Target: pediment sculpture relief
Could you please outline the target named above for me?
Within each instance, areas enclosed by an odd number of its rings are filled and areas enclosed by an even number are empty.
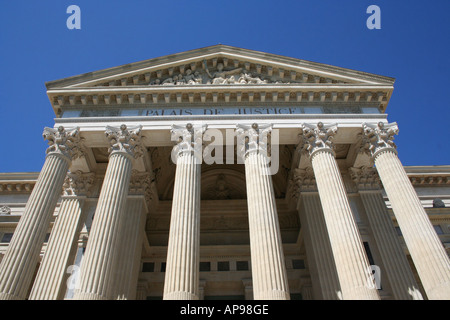
[[[239,84],[256,84],[279,83],[291,83],[279,80],[281,79],[274,80],[271,78],[266,78],[260,74],[253,73],[241,67],[225,69],[223,63],[217,63],[217,65],[212,71],[207,65],[205,60],[203,66],[203,70],[198,70],[194,71],[191,69],[187,69],[184,73],[174,74],[165,78],[158,78],[151,81],[148,85],[162,85],[166,86],[179,85],[197,85],[202,84],[223,85],[230,84],[234,85]]]

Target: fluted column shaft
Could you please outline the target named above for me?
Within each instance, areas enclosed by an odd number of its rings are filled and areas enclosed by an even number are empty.
[[[31,193],[7,250],[0,264],[0,300],[26,299],[36,268],[43,243],[58,200],[61,194],[63,182],[75,151],[73,145],[74,137],[78,135],[78,129],[67,133],[62,126],[57,130],[49,128],[44,129],[44,138],[50,141],[50,146],[47,150],[47,156],[37,181]]]
[[[398,127],[396,123],[386,124],[380,122],[376,125],[368,124],[363,124],[363,145],[373,158],[378,173],[387,195],[391,203],[392,208],[415,266],[420,278],[428,299],[435,300],[450,300],[450,260],[425,211],[397,155],[396,147],[393,141],[394,137],[398,132]]]
[[[290,296],[279,223],[271,175],[268,166],[267,147],[264,143],[263,135],[270,134],[271,127],[263,128],[254,125],[250,128],[239,127],[238,134],[242,141],[244,135],[248,136],[249,142],[246,146],[244,152],[248,210],[251,257],[252,271],[252,279],[254,294],[254,300],[289,300]]]
[[[311,191],[302,191],[300,195],[299,203],[302,202],[302,207],[299,207],[301,223],[305,230],[305,245],[309,259],[317,274],[318,281],[320,288],[320,297],[324,300],[335,300],[339,299],[338,294],[340,290],[339,280],[336,271],[336,265],[334,260],[327,229],[321,204],[319,194]]]
[[[67,269],[74,259],[79,233],[82,227],[86,217],[86,213],[82,209],[86,195],[80,195],[85,193],[93,183],[93,174],[83,174],[77,171],[77,174],[67,174],[65,186],[65,196],[62,197],[58,215],[54,224],[51,235],[48,242],[46,251],[43,258],[31,291],[29,300],[52,300],[63,299],[67,288],[66,283],[68,276]]]
[[[408,262],[402,248],[393,224],[388,212],[382,195],[380,191],[370,190],[359,191],[368,219],[368,221],[381,256],[393,293],[394,297],[399,300],[421,300],[423,299]]]
[[[123,125],[119,128],[108,127],[106,134],[110,140],[111,144],[109,161],[100,193],[90,232],[85,254],[81,265],[79,277],[80,277],[79,288],[75,289],[74,299],[87,300],[100,300],[113,299],[115,274],[117,267],[117,259],[120,229],[124,219],[124,209],[127,199],[132,167],[132,158],[142,153],[139,141],[140,128],[135,131],[129,130]]]
[[[173,126],[171,134],[177,138],[182,137],[182,141],[178,142],[173,150],[173,159],[176,163],[176,168],[170,225],[165,277],[163,300],[199,300],[199,272],[200,250],[200,200],[201,162],[196,155],[201,149],[201,136],[203,129],[194,129],[189,123],[185,128]]]
[[[110,156],[109,161],[90,232],[85,255],[83,259],[80,271],[80,288],[75,291],[74,299],[100,300],[111,299],[111,289],[115,271],[113,267],[115,267],[114,252],[118,245],[119,226],[123,218],[131,171],[132,166],[130,157],[123,154],[117,153]]]
[[[412,258],[428,298],[434,300],[450,300],[450,264],[448,256],[427,215],[405,171],[396,154],[391,151],[385,151],[378,154],[375,159],[375,164],[381,180],[403,235],[404,239]]]
[[[355,299],[359,300],[380,299],[376,290],[368,285],[369,265],[360,237],[358,229],[351,211],[346,192],[338,167],[333,154],[324,150],[316,152],[311,159],[315,175],[331,245],[342,292],[342,297],[345,301]]]
[[[316,126],[304,126],[303,133],[306,149],[310,157],[322,206],[331,246],[341,289],[342,299],[347,300],[380,300],[377,290],[369,285],[369,263],[349,203],[347,195],[333,151],[332,139],[338,130],[336,125],[324,125],[320,123]]]
[[[169,238],[163,300],[199,300],[199,295],[200,227],[200,187],[201,165],[195,163],[194,155],[190,153],[183,153],[178,156],[176,167],[175,183],[172,204]]]
[[[55,300],[63,298],[66,289],[67,269],[71,262],[73,262],[74,252],[84,216],[82,210],[83,198],[73,196],[69,196],[62,199],[58,216],[53,227],[49,242],[31,291],[29,300]]]
[[[135,300],[136,296],[140,263],[145,225],[144,200],[146,199],[142,196],[130,196],[127,201],[125,213],[125,220],[121,229],[120,240],[120,247],[118,255],[116,278],[114,282],[115,292],[113,298],[121,300]]]

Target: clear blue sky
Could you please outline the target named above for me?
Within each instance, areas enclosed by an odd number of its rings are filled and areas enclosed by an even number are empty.
[[[42,138],[43,127],[54,125],[54,114],[46,94],[45,82],[93,71],[221,43],[228,45],[348,68],[396,78],[394,93],[387,110],[391,122],[396,120],[401,131],[395,140],[403,165],[450,165],[449,128],[450,58],[450,0],[414,1],[317,0],[274,1],[254,0],[204,1],[145,1],[141,0],[119,1],[56,0],[30,1],[0,1],[0,117],[2,124],[2,142],[0,148],[0,172],[39,172],[45,159],[46,142]],[[70,30],[66,27],[67,7],[74,4],[81,8],[81,30]],[[366,27],[367,7],[374,4],[381,8],[381,30],[370,30]]]

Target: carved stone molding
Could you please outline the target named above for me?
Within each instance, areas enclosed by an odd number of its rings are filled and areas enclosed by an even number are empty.
[[[176,143],[172,150],[172,161],[176,164],[176,158],[182,154],[187,153],[193,154],[198,165],[202,162],[203,140],[203,134],[206,130],[206,126],[202,126],[198,127],[190,123],[189,122],[186,126],[172,125],[171,132],[171,140],[176,142]]]
[[[238,157],[246,158],[250,153],[257,152],[264,155],[269,158],[270,154],[270,137],[272,129],[272,124],[268,124],[260,125],[256,123],[250,125],[238,124],[236,129],[237,143],[237,147]]]
[[[409,178],[411,182],[414,186],[429,185],[441,185],[450,184],[450,176],[444,176],[446,175],[438,176],[430,176],[426,175],[422,176],[420,175],[416,175],[418,176],[409,176]]]
[[[91,188],[94,183],[94,179],[95,175],[94,173],[84,173],[79,170],[75,172],[69,172],[66,177],[63,186],[63,196],[85,196],[89,194]]]
[[[333,140],[334,137],[337,132],[337,124],[328,124],[326,125],[320,122],[316,125],[302,124],[301,129],[301,134],[303,146],[302,150],[307,152],[311,158],[317,151],[321,150],[325,150],[331,152],[335,155]]]
[[[27,183],[21,182],[7,182],[5,183],[0,183],[0,192],[31,192],[34,186],[35,182],[25,182]]]
[[[43,133],[43,138],[48,141],[49,146],[46,151],[47,155],[52,154],[59,154],[63,156],[69,160],[73,160],[80,157],[84,156],[84,152],[82,144],[82,139],[79,135],[79,127],[67,129],[60,125],[57,129],[45,127]]]
[[[123,124],[119,127],[106,126],[105,134],[108,139],[110,144],[109,153],[111,154],[120,152],[128,155],[134,158],[137,158],[143,155],[144,149],[141,140],[141,131],[142,127],[141,125],[130,128]]]
[[[350,177],[357,186],[359,190],[378,190],[382,187],[381,182],[376,169],[373,167],[362,166],[364,167],[357,168],[353,167],[349,168]]]
[[[11,214],[11,210],[10,207],[3,205],[5,206],[0,206],[0,215],[9,215]]]
[[[361,152],[365,152],[374,158],[379,152],[388,150],[392,151],[396,153],[396,146],[393,141],[396,134],[398,134],[398,127],[396,123],[386,124],[380,122],[376,125],[364,123],[363,126],[363,130]]]

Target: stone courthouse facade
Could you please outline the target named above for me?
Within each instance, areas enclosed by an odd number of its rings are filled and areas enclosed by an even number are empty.
[[[43,137],[49,144],[41,173],[0,173],[0,299],[187,299],[271,300],[276,299],[332,300],[369,299],[401,300],[410,299],[450,299],[450,265],[449,261],[450,225],[450,166],[404,167],[393,140],[398,131],[397,123],[388,121],[386,110],[393,91],[393,78],[223,45],[216,45],[53,81],[46,83],[48,97],[56,115],[54,126],[43,129]]]

